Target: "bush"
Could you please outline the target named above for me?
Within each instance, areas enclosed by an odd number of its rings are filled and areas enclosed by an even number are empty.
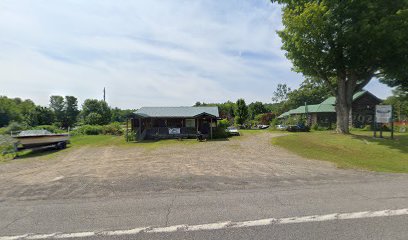
[[[91,125],[97,125],[101,123],[102,121],[102,116],[100,114],[93,112],[88,115],[87,115],[85,119],[85,123]]]
[[[94,125],[83,125],[78,127],[71,132],[71,135],[98,135],[102,134],[102,126]]]
[[[371,131],[372,130],[372,126],[370,125],[365,125],[363,128],[364,131]]]
[[[26,128],[25,126],[19,123],[15,122],[12,122],[6,127],[5,132],[6,134],[10,134],[11,132],[15,132],[25,130]]]
[[[52,125],[39,125],[41,126],[37,126],[32,129],[37,130],[46,130],[52,133],[63,133],[64,131],[60,129],[56,126]]]
[[[227,129],[227,127],[229,127],[231,125],[229,121],[227,120],[229,119],[223,119],[219,121],[218,120],[217,124],[219,128]]]
[[[15,157],[16,156],[15,147],[16,141],[12,138],[9,136],[4,135],[0,135],[0,160],[3,159],[11,159]]]
[[[319,125],[316,123],[314,123],[311,127],[311,129],[315,130],[315,131],[319,130]]]
[[[123,135],[124,132],[122,127],[120,123],[116,122],[110,124],[102,126],[102,134],[107,135],[116,135],[118,136]]]
[[[229,137],[229,134],[224,130],[226,129],[221,127],[217,126],[219,127],[213,128],[213,137],[214,139],[227,138]]]
[[[129,130],[128,135],[127,137],[126,134],[124,136],[125,140],[132,142],[132,141],[136,141],[137,139],[137,133],[130,131]]]
[[[278,126],[279,120],[280,119],[275,118],[271,120],[270,125],[274,130],[276,127],[277,124]]]

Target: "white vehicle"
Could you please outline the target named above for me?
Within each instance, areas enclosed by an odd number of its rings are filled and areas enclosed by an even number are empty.
[[[282,130],[282,131],[287,129],[287,126],[280,124],[281,125],[276,125],[276,129],[281,130]]]
[[[237,128],[235,127],[229,127],[225,130],[231,135],[234,135],[239,136],[240,134]]]

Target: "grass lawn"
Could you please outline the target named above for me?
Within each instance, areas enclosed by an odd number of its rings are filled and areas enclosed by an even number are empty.
[[[356,168],[370,170],[374,171],[408,173],[408,134],[395,134],[395,140],[387,139],[374,139],[371,132],[356,131],[349,135],[340,135],[333,132],[325,131],[320,132],[299,133],[273,138],[273,144],[283,147],[303,157],[313,159],[329,161],[336,163],[339,168]],[[384,136],[388,137],[390,133],[385,133]]]

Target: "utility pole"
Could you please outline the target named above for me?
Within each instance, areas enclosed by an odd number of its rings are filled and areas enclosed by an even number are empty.
[[[103,93],[103,101],[106,102],[106,93],[105,88],[104,86]]]

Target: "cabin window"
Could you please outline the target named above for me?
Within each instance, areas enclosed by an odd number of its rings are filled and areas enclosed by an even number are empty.
[[[195,128],[196,124],[195,126],[195,119],[186,119],[185,126],[189,128]]]

